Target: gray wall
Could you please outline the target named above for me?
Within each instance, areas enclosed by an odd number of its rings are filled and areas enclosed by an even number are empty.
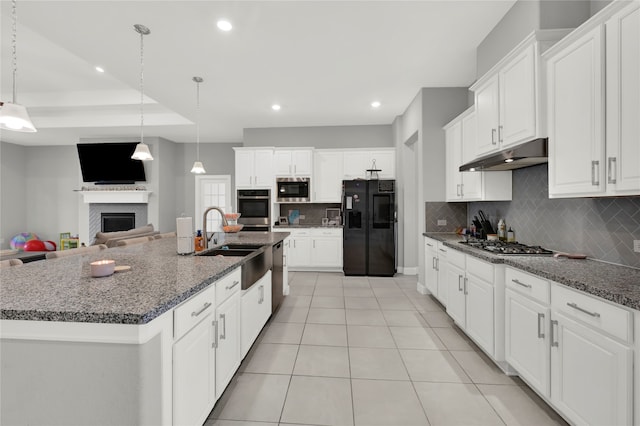
[[[307,127],[259,128],[250,128],[244,129],[243,140],[246,147],[263,146],[298,147],[336,148],[394,147],[394,142],[392,131],[392,125],[335,126]]]
[[[157,158],[160,168],[160,172],[158,177],[159,193],[159,217],[157,229],[161,232],[169,232],[176,229],[177,208],[178,186],[177,187],[178,165],[176,160],[177,152],[182,150],[181,146],[171,141],[162,139],[159,144],[160,151]]]
[[[548,199],[548,168],[545,164],[513,171],[513,198],[511,202],[487,202],[469,203],[468,213],[471,218],[481,209],[488,214],[494,225],[501,217],[506,219],[507,227],[512,227],[519,242],[532,245],[539,245],[552,250],[583,253],[593,258],[624,265],[640,267],[640,253],[633,253],[633,240],[640,240],[640,197]]]
[[[589,0],[574,0],[570,1],[562,0],[519,0],[513,6],[482,42],[477,49],[477,62],[476,77],[479,78],[488,71],[529,34],[534,30],[543,29],[576,28],[590,17],[601,5],[593,5]]]
[[[27,231],[27,218],[25,214],[27,199],[26,170],[27,149],[25,147],[4,142],[0,142],[0,188],[1,192],[0,203],[0,248],[8,248],[10,240],[13,235]]]

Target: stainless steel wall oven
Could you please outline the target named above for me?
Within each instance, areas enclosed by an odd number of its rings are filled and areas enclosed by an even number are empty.
[[[238,211],[241,215],[238,222],[244,225],[243,231],[269,231],[271,223],[271,203],[270,190],[266,189],[241,189],[237,191],[237,203]]]

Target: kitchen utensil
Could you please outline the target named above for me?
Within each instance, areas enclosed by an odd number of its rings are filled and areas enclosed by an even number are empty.
[[[485,235],[494,234],[496,233],[493,228],[487,217],[483,211],[479,209],[478,214],[480,218],[482,226],[482,228],[484,231]]]
[[[562,257],[566,257],[570,259],[586,259],[587,257],[586,255],[577,253],[572,253],[558,252],[553,255],[556,258]]]

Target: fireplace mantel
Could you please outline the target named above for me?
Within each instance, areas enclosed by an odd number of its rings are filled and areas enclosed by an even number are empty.
[[[92,190],[88,191],[79,191],[83,198],[84,203],[88,204],[99,203],[105,203],[109,204],[118,203],[148,203],[148,198],[152,191],[140,190],[107,190],[103,191],[97,190]]]

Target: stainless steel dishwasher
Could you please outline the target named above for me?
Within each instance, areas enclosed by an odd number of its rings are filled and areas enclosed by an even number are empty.
[[[283,297],[283,247],[283,241],[273,245],[272,252],[272,314],[276,310],[282,301]]]

